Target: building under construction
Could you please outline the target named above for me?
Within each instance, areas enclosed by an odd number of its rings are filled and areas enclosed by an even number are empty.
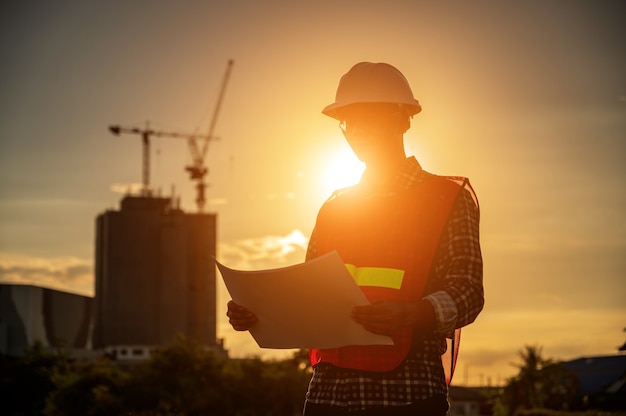
[[[216,281],[215,269],[216,237],[216,215],[207,213],[187,214],[175,206],[172,199],[144,195],[123,197],[120,211],[110,210],[101,214],[96,218],[95,311],[93,334],[93,348],[106,350],[121,358],[127,355],[136,355],[128,358],[142,358],[152,347],[169,343],[180,333],[209,346],[222,347],[216,337]]]

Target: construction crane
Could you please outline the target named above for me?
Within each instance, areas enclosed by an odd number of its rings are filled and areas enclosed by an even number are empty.
[[[209,142],[216,139],[214,135],[214,130],[230,75],[234,62],[232,59],[227,62],[227,67],[216,104],[207,135],[201,136],[190,137],[188,143],[193,163],[185,168],[189,174],[192,181],[197,181],[196,186],[196,202],[198,207],[198,211],[202,213],[205,202],[205,192],[207,185],[204,179],[209,170],[205,165],[205,160],[208,148]],[[198,146],[196,139],[204,140],[203,141],[201,150]]]
[[[174,132],[157,131],[150,128],[148,123],[145,128],[129,127],[122,127],[118,125],[113,125],[109,126],[109,131],[115,135],[119,135],[123,133],[142,135],[142,183],[141,196],[150,196],[150,141],[151,137],[167,137],[187,139],[188,141],[195,140],[196,137],[201,138],[208,139],[208,137],[191,134],[186,134]]]
[[[169,132],[152,130],[147,124],[145,128],[129,127],[123,127],[116,125],[109,126],[110,132],[117,136],[123,133],[142,135],[142,185],[141,196],[150,196],[150,141],[151,137],[165,137],[186,139],[191,153],[192,163],[190,166],[186,166],[185,169],[190,175],[191,181],[197,181],[196,188],[196,201],[199,212],[203,212],[205,203],[205,191],[207,186],[205,182],[205,177],[209,170],[205,165],[205,160],[208,148],[209,142],[217,139],[213,134],[214,130],[226,87],[234,61],[229,59],[227,68],[207,135],[189,134],[174,132]],[[202,140],[202,149],[199,148],[197,140]]]

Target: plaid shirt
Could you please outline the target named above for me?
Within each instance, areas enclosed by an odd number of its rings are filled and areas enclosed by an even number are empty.
[[[426,334],[416,332],[411,352],[398,368],[389,372],[366,372],[341,368],[323,362],[315,366],[306,399],[310,403],[338,406],[347,410],[359,410],[371,407],[405,405],[437,395],[447,395],[447,387],[440,358],[446,348],[445,337],[451,337],[456,329],[473,322],[482,309],[484,302],[482,279],[483,269],[479,238],[479,207],[473,191],[469,185],[460,193],[451,211],[449,220],[442,234],[433,263],[433,268],[424,296],[434,307],[436,319],[436,333]],[[408,158],[398,171],[381,183],[375,184],[365,171],[359,186],[366,186],[381,198],[403,191],[424,180],[431,174],[423,170],[415,158]],[[311,259],[317,256],[315,229],[310,240],[306,258]],[[341,190],[334,193],[331,199],[341,195]]]

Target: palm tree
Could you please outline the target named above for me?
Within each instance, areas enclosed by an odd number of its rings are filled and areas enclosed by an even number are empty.
[[[516,365],[520,370],[518,377],[527,399],[527,405],[531,408],[539,408],[543,407],[543,396],[541,392],[542,377],[540,373],[543,368],[552,363],[552,360],[547,360],[542,357],[542,347],[538,346],[525,346],[523,350],[519,351],[518,354],[522,361],[521,365]]]
[[[522,364],[514,364],[519,370],[518,375],[508,380],[503,393],[503,401],[509,415],[513,415],[518,408],[546,408],[564,410],[573,407],[578,387],[578,383],[574,375],[569,372],[558,362],[543,358],[541,346],[526,346],[518,352]]]

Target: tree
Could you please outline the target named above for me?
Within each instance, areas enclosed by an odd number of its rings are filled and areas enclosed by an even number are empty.
[[[50,350],[46,349],[41,343],[37,342],[26,349],[23,356],[19,358],[4,356],[0,357],[1,366],[0,387],[0,401],[2,405],[2,411],[7,414],[25,416],[43,414],[47,398],[56,388],[54,379],[60,376],[70,374],[71,370],[69,355],[61,348]]]
[[[538,346],[525,346],[524,349],[518,352],[519,355],[522,360],[522,364],[517,366],[520,370],[518,378],[526,400],[526,405],[532,408],[541,408],[543,404],[540,390],[540,370],[546,365],[551,364],[549,360],[542,359],[542,348]]]
[[[35,415],[58,416],[115,416],[119,415],[150,416],[190,416],[216,414],[228,416],[277,415],[300,414],[311,372],[306,350],[298,351],[289,359],[278,361],[264,361],[259,358],[231,359],[193,340],[180,336],[171,344],[156,350],[148,361],[130,365],[112,361],[105,357],[88,361],[71,360],[60,350],[50,351],[36,345],[23,357],[10,360],[0,357],[0,398],[5,413],[17,416]]]
[[[572,408],[575,404],[578,388],[578,382],[575,375],[566,370],[562,364],[542,357],[542,348],[538,346],[526,346],[519,353],[522,363],[514,365],[520,369],[518,375],[508,380],[503,392],[503,404],[508,415],[513,415],[519,409],[545,408],[559,410],[567,410]]]
[[[84,362],[75,362],[72,367],[74,371],[64,374],[60,374],[53,377],[57,389],[48,397],[45,416],[104,416],[122,414],[125,408],[124,397],[129,378],[128,374],[105,358]]]
[[[303,366],[300,353],[296,352],[291,359],[276,361],[263,361],[259,358],[248,358],[228,361],[223,374],[223,384],[226,389],[224,393],[232,398],[231,415],[286,415],[301,414],[310,375]]]
[[[228,414],[230,397],[224,394],[222,383],[225,360],[212,350],[193,340],[180,335],[172,344],[154,351],[148,363],[132,369],[132,382],[127,389],[127,406],[140,414],[163,415],[184,415],[188,416],[214,414]]]

